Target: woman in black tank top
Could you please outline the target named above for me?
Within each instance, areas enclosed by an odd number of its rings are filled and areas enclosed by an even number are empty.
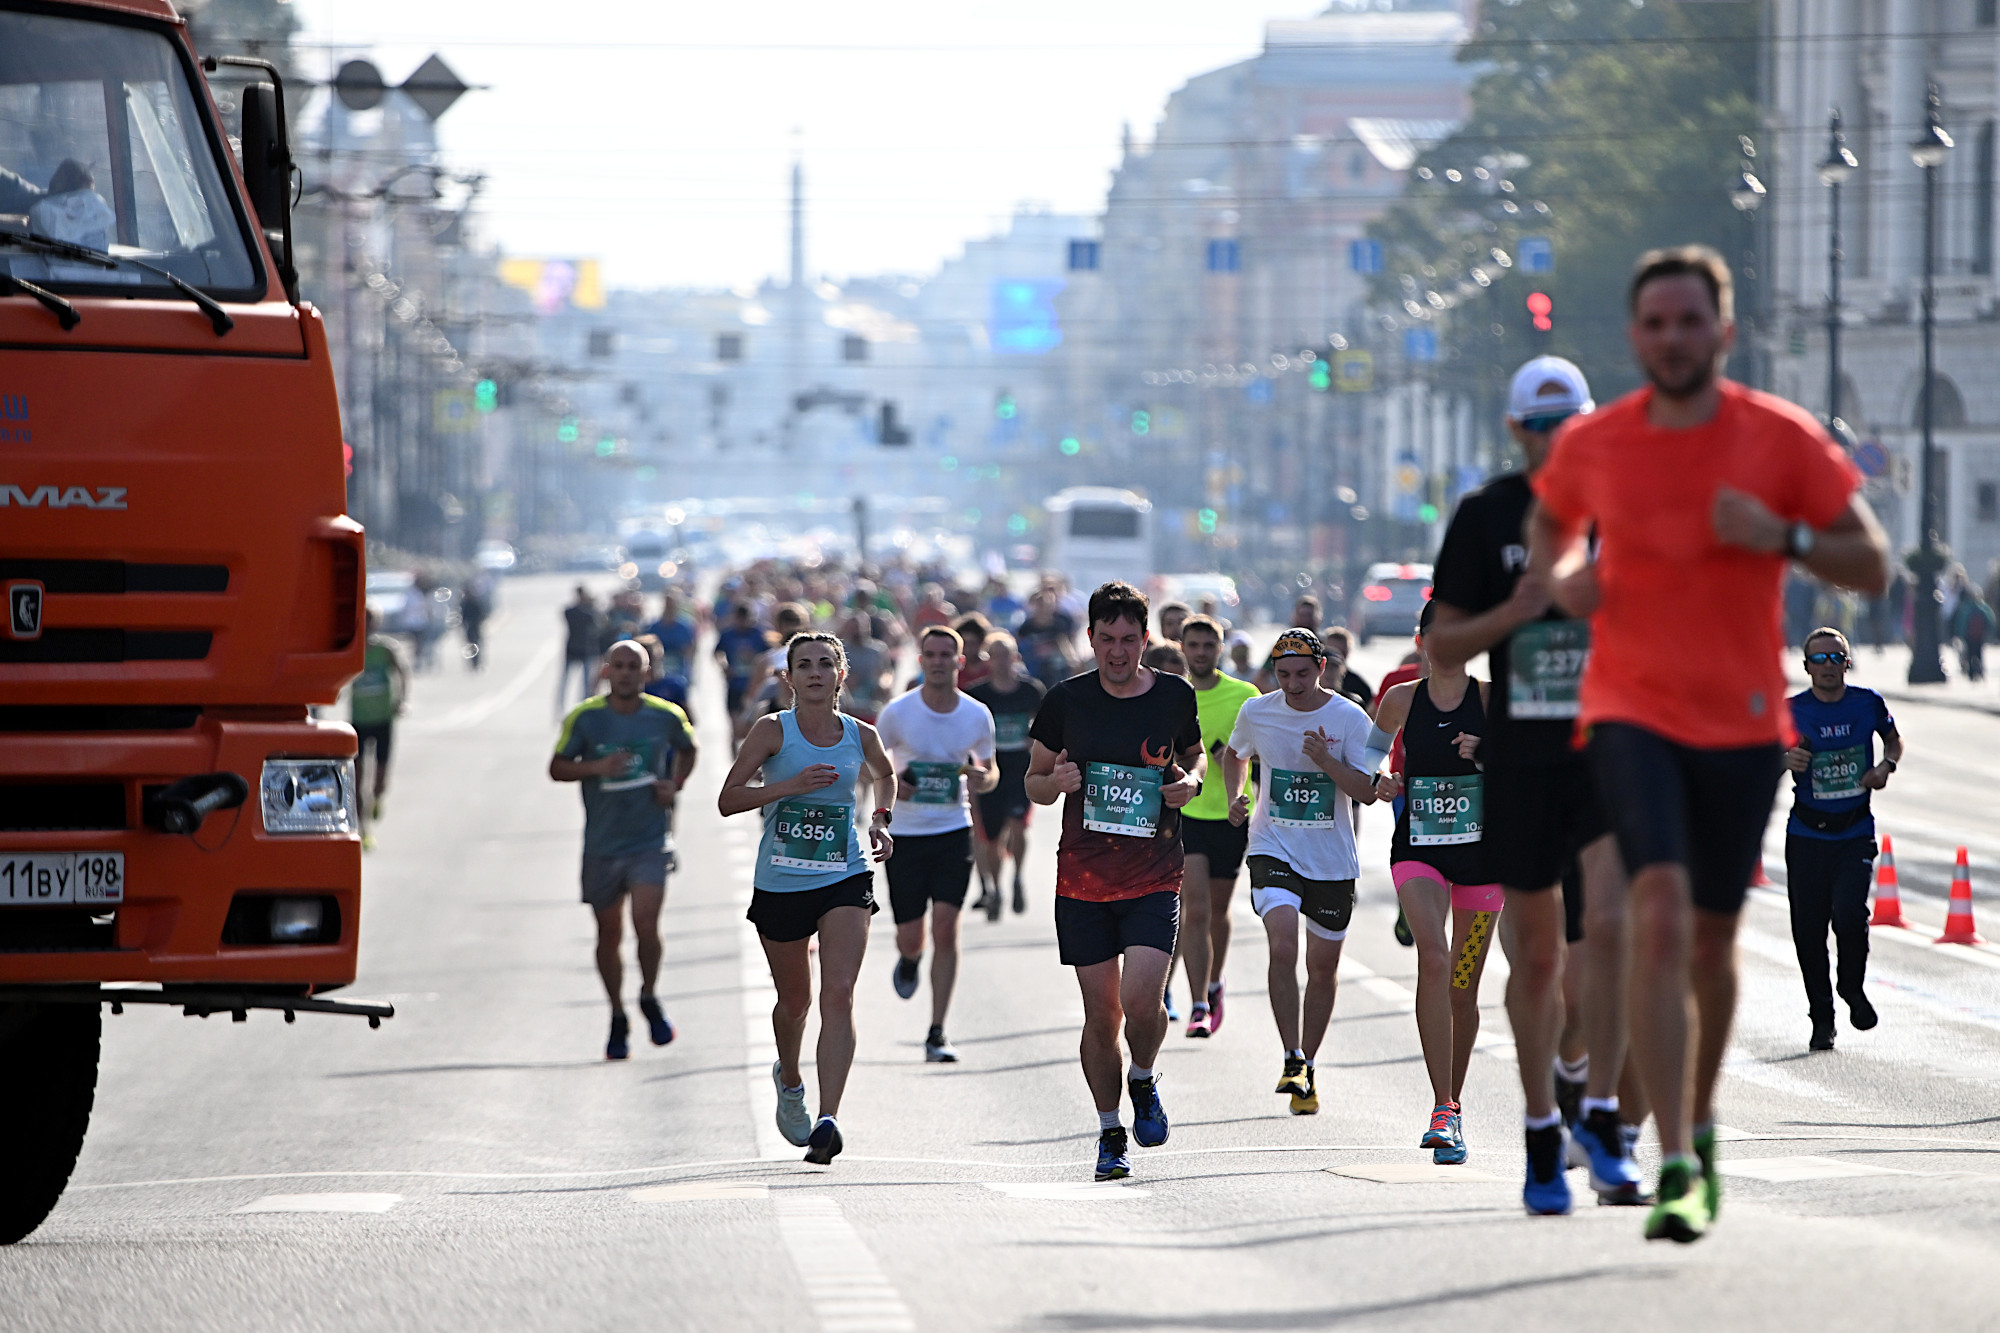
[[[1420,1146],[1431,1148],[1437,1164],[1462,1164],[1466,1159],[1459,1101],[1479,1024],[1478,986],[1501,894],[1486,865],[1483,835],[1483,775],[1476,757],[1485,726],[1486,686],[1459,667],[1439,668],[1424,655],[1427,677],[1396,686],[1384,696],[1375,724],[1384,733],[1402,732],[1402,770],[1378,778],[1378,799],[1402,797],[1392,841],[1392,876],[1418,952],[1417,1025],[1436,1104]],[[1416,641],[1420,655],[1430,626],[1430,606],[1426,606]]]

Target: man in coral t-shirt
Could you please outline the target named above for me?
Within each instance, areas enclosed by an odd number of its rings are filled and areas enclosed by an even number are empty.
[[[1632,1053],[1653,1102],[1664,1161],[1646,1236],[1688,1242],[1704,1234],[1719,1203],[1712,1099],[1736,1001],[1735,932],[1792,735],[1782,663],[1781,586],[1789,560],[1831,583],[1879,595],[1887,581],[1886,540],[1858,492],[1860,475],[1812,417],[1792,405],[1721,378],[1734,335],[1731,277],[1722,257],[1703,246],[1642,255],[1630,289],[1630,341],[1649,385],[1594,413],[1574,418],[1556,435],[1551,458],[1533,482],[1539,501],[1530,525],[1529,574],[1552,578],[1555,601],[1568,615],[1591,618],[1593,649],[1581,683],[1579,734],[1587,739],[1604,805],[1628,872],[1635,941],[1631,981]],[[1697,1008],[1699,1047],[1689,1071],[1687,995]],[[1594,523],[1600,543],[1595,562],[1588,561],[1583,532]],[[1702,670],[1687,670],[1689,645],[1700,645]]]

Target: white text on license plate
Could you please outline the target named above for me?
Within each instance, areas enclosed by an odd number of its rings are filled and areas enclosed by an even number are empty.
[[[125,887],[123,852],[87,852],[15,853],[0,852],[0,906],[122,903]]]

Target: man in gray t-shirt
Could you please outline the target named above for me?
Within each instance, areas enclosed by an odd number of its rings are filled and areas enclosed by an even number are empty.
[[[566,716],[548,772],[555,781],[580,781],[585,812],[581,898],[596,914],[597,963],[613,1012],[607,1059],[629,1056],[629,1021],[622,1007],[621,902],[629,895],[642,979],[639,1002],[655,1045],[670,1043],[675,1033],[654,994],[662,949],[657,925],[671,856],[668,846],[671,804],[696,761],[697,746],[686,714],[674,704],[643,692],[651,664],[643,647],[624,639],[607,650],[604,666],[611,692],[585,700]]]

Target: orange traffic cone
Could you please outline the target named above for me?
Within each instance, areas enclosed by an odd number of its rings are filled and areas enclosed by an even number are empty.
[[[1882,838],[1881,859],[1877,869],[1874,908],[1869,925],[1908,928],[1908,922],[1903,916],[1899,890],[1899,883],[1891,837],[1885,834]]]
[[[1944,933],[1934,942],[1940,944],[1984,944],[1983,938],[1976,932],[1973,915],[1969,875],[1967,849],[1962,846],[1957,848],[1956,865],[1951,886],[1948,916]]]

